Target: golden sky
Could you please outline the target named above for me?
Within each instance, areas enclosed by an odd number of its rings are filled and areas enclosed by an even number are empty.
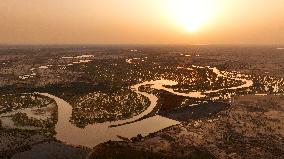
[[[5,44],[284,44],[284,0],[0,0],[0,43]]]

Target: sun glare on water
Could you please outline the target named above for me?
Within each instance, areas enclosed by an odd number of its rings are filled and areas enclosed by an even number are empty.
[[[216,3],[213,2],[213,0],[169,0],[168,7],[170,11],[170,13],[176,23],[185,29],[186,31],[191,32],[195,32],[199,30],[206,23],[208,23],[211,18],[212,18],[216,11]]]

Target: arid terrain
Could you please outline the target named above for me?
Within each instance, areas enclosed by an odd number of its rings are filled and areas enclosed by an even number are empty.
[[[284,50],[277,46],[197,46],[1,46],[0,51],[0,158],[24,159],[37,158],[45,159],[54,158],[78,159],[83,158],[198,158],[250,158],[284,158]]]

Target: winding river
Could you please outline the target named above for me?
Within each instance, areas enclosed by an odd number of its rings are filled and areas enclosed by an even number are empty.
[[[101,143],[111,140],[120,140],[118,136],[129,138],[136,136],[138,135],[136,134],[147,135],[150,133],[156,132],[167,127],[178,124],[180,122],[173,120],[157,115],[144,119],[142,118],[150,113],[151,113],[156,106],[157,105],[158,97],[152,94],[144,92],[139,91],[139,86],[149,85],[151,88],[159,90],[164,90],[175,94],[181,96],[196,98],[204,98],[207,93],[217,92],[223,89],[215,90],[211,90],[204,92],[199,92],[199,91],[184,93],[175,92],[173,89],[167,88],[164,86],[171,86],[179,84],[174,81],[161,79],[163,80],[148,81],[141,83],[137,84],[131,87],[133,91],[146,97],[150,100],[150,104],[147,109],[140,114],[128,119],[115,121],[113,122],[108,122],[92,124],[87,125],[85,128],[80,128],[73,125],[70,121],[72,114],[72,106],[67,102],[60,98],[50,94],[46,93],[38,93],[41,95],[54,99],[58,107],[58,119],[57,123],[55,127],[56,135],[55,137],[59,140],[64,142],[68,144],[85,146],[89,147],[93,147]],[[239,86],[225,89],[237,89],[252,86],[253,82],[249,80],[239,77],[233,78],[233,79],[242,81],[243,84]],[[210,68],[219,76],[226,76],[215,68]],[[3,119],[1,124],[5,125],[5,121]]]
[[[62,99],[50,94],[46,93],[38,93],[44,96],[54,99],[58,107],[58,121],[55,127],[56,134],[56,138],[61,141],[74,145],[80,145],[89,147],[93,147],[101,143],[111,140],[120,140],[118,136],[129,138],[137,136],[139,134],[143,135],[147,135],[150,133],[156,132],[167,127],[178,124],[180,122],[173,120],[157,115],[141,120],[138,122],[133,122],[143,117],[151,112],[155,108],[158,99],[155,95],[142,92],[138,90],[139,87],[146,84],[150,84],[148,81],[143,84],[139,84],[132,87],[135,92],[145,96],[150,100],[150,105],[145,111],[140,114],[129,119],[110,122],[99,123],[87,125],[85,128],[79,128],[71,123],[70,121],[72,114],[72,106],[67,102]],[[122,126],[112,127],[112,125],[119,125],[124,123]],[[128,124],[124,124],[125,123],[130,123]]]

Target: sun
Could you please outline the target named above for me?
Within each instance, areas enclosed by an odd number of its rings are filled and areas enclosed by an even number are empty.
[[[214,14],[215,10],[215,3],[211,0],[169,0],[168,6],[170,13],[170,14],[176,23],[181,26],[187,31],[190,32],[194,32],[198,31],[198,29],[207,23]]]

